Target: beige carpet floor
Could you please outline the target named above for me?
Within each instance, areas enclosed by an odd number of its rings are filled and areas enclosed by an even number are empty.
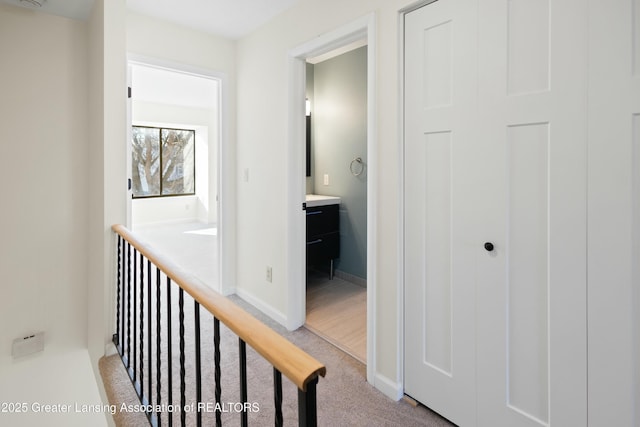
[[[320,380],[318,386],[318,425],[324,426],[452,426],[449,422],[422,406],[414,407],[404,401],[394,402],[366,382],[366,369],[365,365],[304,328],[288,331],[236,296],[231,296],[233,301],[326,365],[328,375]],[[139,227],[135,232],[162,252],[171,254],[175,262],[209,285],[214,286],[217,279],[217,262],[210,262],[211,258],[217,259],[216,236],[201,232],[209,230],[211,226],[199,224],[176,224],[162,227]],[[122,362],[118,355],[101,359],[100,367],[110,403],[115,404],[118,410],[114,418],[117,426],[132,427],[148,425],[146,417],[141,413],[120,411],[122,403],[136,407],[138,400]],[[270,426],[274,424],[273,380],[272,367],[248,347],[248,361],[249,401],[258,405],[260,411],[249,413],[249,426]],[[222,325],[222,401],[228,405],[239,401],[238,347],[237,338]],[[213,361],[213,322],[209,314],[202,312],[203,401],[214,402]],[[186,339],[186,386],[187,402],[195,402],[195,385],[193,317],[193,302],[187,295],[185,299]],[[172,293],[172,327],[174,332],[172,340],[173,404],[179,404],[180,397],[177,292]],[[297,425],[297,388],[283,376],[284,422],[287,426]],[[162,323],[161,333],[163,350],[161,360],[163,375],[161,381],[161,403],[167,404],[168,381],[164,372],[167,365],[166,338],[166,324]],[[240,426],[239,414],[231,412],[223,413],[223,426]],[[203,412],[204,425],[215,425],[213,412]],[[148,397],[148,366],[144,363],[144,395]],[[186,415],[187,426],[196,425],[194,413]],[[180,413],[173,413],[173,425],[180,425]],[[166,322],[165,295],[161,300],[163,311],[163,322]],[[162,426],[167,426],[168,413],[161,413]],[[151,391],[153,404],[157,404],[155,384]],[[152,378],[156,377],[155,359],[152,365]],[[155,340],[152,340],[152,355],[156,352]]]
[[[422,406],[415,407],[402,400],[398,402],[391,400],[366,382],[365,365],[303,328],[291,332],[283,328],[237,297],[230,297],[233,301],[326,365],[328,375],[320,380],[317,388],[318,426],[452,426],[449,422]],[[271,366],[248,347],[247,366],[249,385],[249,402],[260,410],[249,413],[249,426],[269,426],[274,424],[273,375]],[[117,405],[119,410],[123,402],[134,406],[138,402],[121,360],[116,355],[101,359],[100,367],[110,403]],[[237,338],[222,325],[222,401],[228,405],[239,401],[239,386]],[[203,399],[209,402],[214,402],[213,367],[213,322],[210,315],[201,312],[203,356]],[[284,423],[287,427],[297,425],[297,388],[283,376]],[[186,326],[186,374],[187,402],[195,401],[195,371],[193,357],[193,329]],[[144,414],[119,412],[114,417],[116,425],[124,427],[148,425]],[[178,340],[177,335],[173,339],[173,404],[179,404],[179,377]],[[231,411],[223,414],[223,425],[236,426],[240,424],[240,415]],[[187,297],[185,301],[185,319],[193,319],[192,301]],[[213,412],[204,411],[203,415],[204,425],[215,425]],[[167,379],[163,377],[161,388],[163,403],[166,403]],[[196,425],[195,413],[186,413],[187,426]],[[180,425],[180,413],[173,413],[175,425]],[[161,415],[162,425],[167,425],[167,412]],[[166,355],[161,359],[163,368],[167,366]],[[145,378],[145,396],[148,393]],[[151,372],[155,379],[155,367]],[[152,389],[154,397],[156,390]]]

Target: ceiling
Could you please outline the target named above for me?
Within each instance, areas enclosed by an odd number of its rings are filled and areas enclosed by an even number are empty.
[[[138,13],[162,19],[202,31],[233,39],[241,38],[264,24],[277,15],[302,0],[126,0],[127,7]],[[42,12],[76,19],[86,20],[89,15],[94,0],[44,0],[42,7],[36,8]],[[0,2],[35,9],[29,5],[29,0],[0,0]]]
[[[264,24],[274,17],[292,6],[301,0],[127,0],[127,7],[132,10],[143,14],[163,19],[206,32],[221,35],[228,38],[236,39],[248,34]]]
[[[87,19],[90,13],[94,0],[36,0],[42,3],[42,7],[36,7],[31,5],[28,0],[0,0],[1,3],[5,3],[32,9],[36,9],[42,12],[60,16],[64,16],[70,18],[83,20]]]

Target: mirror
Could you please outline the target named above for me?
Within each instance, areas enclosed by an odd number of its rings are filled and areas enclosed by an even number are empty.
[[[307,114],[306,119],[306,176],[309,177],[311,176],[311,118],[310,114]]]

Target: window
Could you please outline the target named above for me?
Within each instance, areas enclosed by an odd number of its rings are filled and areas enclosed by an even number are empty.
[[[133,126],[132,151],[132,189],[134,198],[185,195],[195,195],[195,130]]]

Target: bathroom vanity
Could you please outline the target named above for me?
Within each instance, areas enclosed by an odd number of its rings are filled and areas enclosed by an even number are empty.
[[[340,257],[339,211],[340,197],[317,195],[306,195],[306,239],[307,265],[324,265],[329,264],[330,274],[330,278],[333,279],[334,265],[334,260]]]

